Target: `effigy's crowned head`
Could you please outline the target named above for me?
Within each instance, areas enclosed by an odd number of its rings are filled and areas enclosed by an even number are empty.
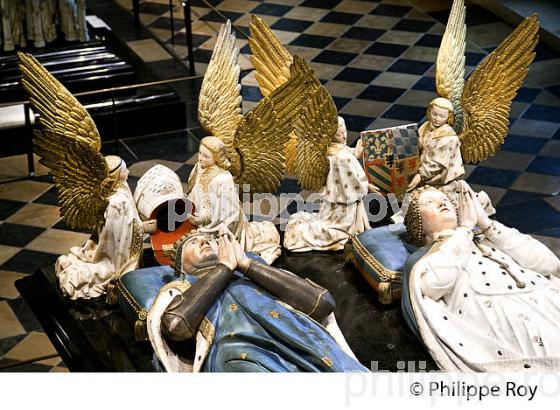
[[[444,230],[457,228],[458,224],[458,219],[456,207],[448,195],[433,187],[429,186],[424,186],[412,192],[410,200],[405,216],[404,223],[410,237],[417,246],[422,246],[427,244],[427,238],[431,238],[433,234]]]
[[[454,112],[453,105],[451,101],[447,99],[442,97],[438,97],[430,102],[427,111],[427,116],[428,120],[432,126],[438,128],[446,124],[453,126],[455,122]]]
[[[199,166],[203,169],[207,168],[213,165],[216,165],[223,169],[228,170],[231,164],[227,157],[226,147],[224,143],[220,138],[213,136],[209,136],[202,139],[200,144],[198,160]]]
[[[338,116],[338,127],[336,132],[334,136],[333,137],[332,142],[337,143],[344,143],[345,145],[347,138],[347,129],[345,124],[345,120],[340,116]]]
[[[198,270],[217,265],[217,258],[218,244],[216,239],[211,234],[192,230],[174,243],[174,253],[172,257],[172,266],[177,273],[188,273],[195,274]]]

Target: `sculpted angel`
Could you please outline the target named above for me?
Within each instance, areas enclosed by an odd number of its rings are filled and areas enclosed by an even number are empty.
[[[367,212],[362,201],[369,189],[376,190],[375,186],[370,185],[359,159],[363,153],[361,143],[355,150],[346,145],[347,133],[344,120],[338,116],[335,104],[332,98],[316,78],[315,78],[310,94],[294,124],[294,130],[285,149],[288,171],[296,176],[301,186],[308,190],[320,192],[320,209],[318,213],[298,212],[290,217],[285,231],[284,247],[295,252],[301,252],[313,250],[342,250],[350,235],[362,232],[369,228]],[[267,96],[292,78],[289,70],[292,58],[263,20],[254,15],[250,26],[251,34],[249,42],[252,52],[251,60],[256,70],[256,77],[263,95]]]
[[[293,78],[270,95],[263,98],[255,108],[243,116],[241,106],[241,86],[239,82],[239,49],[229,21],[221,29],[201,89],[199,100],[199,121],[209,136],[202,139],[199,150],[198,161],[188,180],[187,195],[194,204],[196,212],[189,218],[200,232],[215,233],[223,226],[239,241],[243,249],[257,254],[270,263],[280,255],[280,236],[271,221],[248,222],[239,199],[239,192],[246,185],[250,192],[275,192],[279,186],[285,170],[284,146],[293,127],[293,120],[301,103],[306,97],[311,77],[305,66],[296,64],[292,66]]]
[[[370,229],[366,210],[362,200],[368,192],[369,183],[362,166],[358,159],[361,155],[360,148],[353,150],[346,145],[346,129],[344,120],[336,115],[336,108],[332,101],[331,113],[333,121],[330,129],[322,135],[313,135],[324,140],[331,134],[331,139],[326,139],[326,150],[315,145],[315,141],[306,140],[308,129],[303,127],[314,124],[307,117],[299,118],[296,124],[298,139],[298,154],[295,161],[297,178],[305,188],[320,191],[320,207],[318,213],[300,211],[290,216],[285,233],[284,246],[294,252],[338,250],[342,249],[350,236]],[[330,98],[325,91],[318,94],[319,98]],[[311,161],[312,170],[307,161]],[[313,143],[311,147],[304,147]]]
[[[535,55],[534,50],[538,40],[539,24],[535,14],[522,23],[489,55],[476,68],[465,83],[465,51],[466,41],[465,8],[463,0],[454,0],[449,19],[436,60],[436,86],[439,97],[430,102],[427,112],[427,120],[419,129],[421,162],[418,172],[409,184],[409,191],[424,185],[434,186],[452,195],[460,208],[460,192],[472,191],[464,180],[463,162],[476,163],[492,156],[504,141],[507,134],[511,104],[528,71],[528,67]],[[479,192],[476,196],[489,215],[496,213],[486,192]]]
[[[138,215],[130,189],[127,183],[128,170],[123,160],[116,156],[104,156],[100,153],[101,139],[93,120],[82,105],[31,55],[18,53],[22,75],[22,84],[30,96],[31,105],[40,115],[39,119],[42,129],[35,134],[35,151],[41,158],[40,162],[48,168],[59,193],[58,198],[61,216],[66,224],[72,228],[93,229],[93,235],[84,245],[71,248],[69,254],[60,256],[56,262],[55,269],[62,292],[73,299],[101,296],[111,278],[137,268],[142,254],[142,240],[144,232],[151,232],[155,226],[151,221],[143,223]]]

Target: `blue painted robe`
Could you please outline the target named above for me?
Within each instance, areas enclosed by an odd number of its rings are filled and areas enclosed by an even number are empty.
[[[206,316],[215,328],[214,340],[204,367],[204,371],[217,372],[326,372],[367,371],[365,367],[345,353],[328,332],[323,327],[303,313],[287,307],[245,279],[239,279],[231,284],[215,303]]]

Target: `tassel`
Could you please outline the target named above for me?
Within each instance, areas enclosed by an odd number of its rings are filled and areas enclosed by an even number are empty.
[[[344,254],[343,252],[344,261],[347,263],[351,263],[353,262],[353,258],[352,249],[353,248],[352,244],[352,240],[350,239],[344,246]]]
[[[114,282],[110,282],[107,286],[106,291],[106,303],[110,305],[114,305],[118,302],[117,287],[115,283]]]
[[[390,282],[380,282],[377,289],[378,293],[378,299],[380,303],[385,304],[389,304],[393,302],[393,297],[392,293],[391,288],[392,287]]]
[[[134,330],[135,340],[140,342],[148,340],[147,328],[145,320],[136,320],[134,326]]]

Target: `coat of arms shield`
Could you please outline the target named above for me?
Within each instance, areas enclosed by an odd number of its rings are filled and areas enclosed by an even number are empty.
[[[379,188],[382,194],[394,193],[398,200],[402,199],[409,183],[418,170],[420,160],[419,155],[419,141],[418,124],[414,123],[405,125],[361,132],[361,137],[363,141],[363,162],[364,168],[370,182]]]

